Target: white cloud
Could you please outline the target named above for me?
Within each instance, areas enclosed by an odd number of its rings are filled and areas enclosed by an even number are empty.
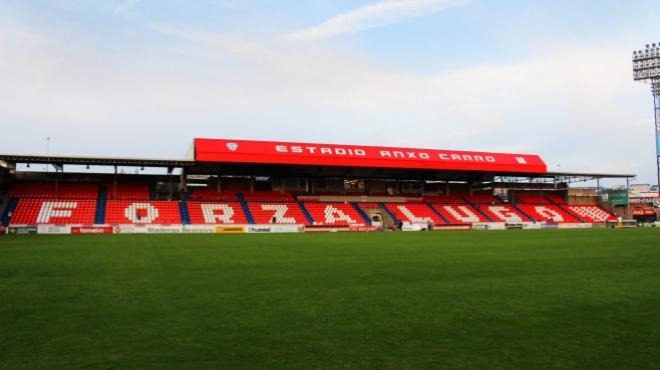
[[[20,122],[20,129],[5,130],[4,151],[42,151],[44,137],[53,136],[54,150],[64,154],[104,154],[152,157],[180,157],[192,138],[198,136],[393,145],[470,150],[494,149],[540,153],[553,169],[558,162],[564,170],[632,172],[653,180],[652,118],[647,89],[630,81],[627,45],[608,45],[608,49],[552,50],[506,64],[487,64],[421,74],[387,66],[351,52],[312,44],[271,43],[178,28],[160,27],[161,34],[177,40],[121,59],[105,60],[98,50],[70,47],[65,36],[28,29],[10,34],[0,25],[0,44],[8,56],[0,60],[0,122]]]
[[[344,34],[354,33],[366,29],[384,26],[401,22],[411,18],[421,16],[449,8],[467,4],[474,0],[385,0],[358,8],[338,15],[316,26],[290,33],[287,38],[294,41],[302,41],[329,38]]]
[[[142,0],[125,0],[125,1],[121,3],[114,8],[114,13],[117,14],[126,12],[128,10],[134,6],[139,2]]]

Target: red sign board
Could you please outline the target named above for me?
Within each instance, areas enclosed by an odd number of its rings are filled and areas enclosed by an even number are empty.
[[[543,173],[547,171],[546,165],[538,155],[494,153],[465,151],[387,147],[304,143],[218,139],[203,139],[199,138],[194,140],[195,160],[203,162],[262,164],[278,164],[359,167],[442,170],[483,171],[521,173]]]

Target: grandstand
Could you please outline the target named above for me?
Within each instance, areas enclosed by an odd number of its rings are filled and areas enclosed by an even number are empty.
[[[451,226],[484,224],[523,225],[566,225],[583,226],[615,221],[618,216],[626,217],[625,211],[598,200],[588,204],[568,202],[567,190],[572,182],[606,178],[631,178],[629,174],[581,174],[548,172],[544,161],[537,155],[490,153],[404,148],[212,139],[195,139],[190,158],[182,160],[76,157],[50,157],[27,155],[0,154],[0,219],[3,225],[25,231],[43,225],[61,225],[103,230],[116,226],[180,225],[299,225],[311,230],[355,230],[394,229],[403,225],[426,225],[438,229]],[[117,172],[123,166],[145,166],[167,168],[167,175],[128,175]],[[63,170],[68,165],[111,166],[114,174],[98,174]],[[30,164],[48,164],[55,172],[37,172],[18,167]]]

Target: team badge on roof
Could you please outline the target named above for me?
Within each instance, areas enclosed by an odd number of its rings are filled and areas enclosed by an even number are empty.
[[[231,151],[236,151],[238,148],[238,144],[233,142],[230,142],[226,144],[226,147]]]

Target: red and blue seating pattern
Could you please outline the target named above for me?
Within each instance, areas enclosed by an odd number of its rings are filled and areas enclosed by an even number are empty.
[[[335,226],[358,225],[366,223],[362,216],[361,216],[351,203],[313,203],[307,202],[303,204],[314,220],[314,225],[321,226]]]
[[[281,224],[308,224],[308,221],[297,203],[293,202],[270,202],[266,203],[260,202],[249,202],[248,204],[249,210],[256,224],[268,224],[272,223]]]
[[[613,214],[600,207],[592,205],[593,206],[583,205],[571,205],[567,206],[563,206],[587,222],[594,223],[610,221],[616,221],[617,217]]]
[[[437,210],[450,224],[461,224],[481,222],[487,222],[490,221],[486,218],[477,210],[473,206],[465,204],[462,205],[458,204],[432,204],[431,206]]]
[[[487,222],[505,222],[509,223],[532,222],[576,223],[585,222],[594,223],[617,220],[615,215],[596,205],[568,205],[563,198],[555,194],[541,195],[520,194],[516,196],[519,204],[513,205],[489,194],[465,195],[441,195],[424,197],[424,202],[418,200],[402,203],[386,203],[364,202],[359,203],[306,201],[298,204],[292,194],[273,191],[239,192],[233,191],[219,192],[206,188],[194,190],[191,195],[192,200],[187,202],[150,200],[149,184],[129,184],[107,185],[107,202],[97,201],[100,187],[94,183],[59,183],[56,188],[55,183],[23,183],[15,184],[8,193],[9,197],[19,199],[9,221],[14,224],[92,224],[97,220],[103,220],[107,224],[180,224],[189,220],[191,224],[302,224],[310,226],[340,226],[368,224],[367,216],[362,210],[382,208],[399,221],[411,223],[431,223],[435,225]]]
[[[548,221],[556,223],[579,223],[580,221],[568,213],[564,210],[557,206],[548,203],[537,205],[523,204],[519,204],[518,207],[520,209],[536,221],[541,221],[546,222]]]
[[[11,218],[11,224],[93,224],[95,216],[96,200],[51,199],[39,199],[21,198]]]
[[[190,220],[192,224],[249,224],[247,217],[244,212],[242,206],[239,202],[187,202],[188,209]]]
[[[108,200],[106,207],[105,223],[110,224],[180,224],[182,223],[178,201],[130,201]]]
[[[395,216],[399,221],[415,224],[426,224],[430,223],[436,225],[445,224],[446,222],[439,217],[427,204],[415,204],[401,203],[397,204],[393,203],[384,204],[389,212]]]

